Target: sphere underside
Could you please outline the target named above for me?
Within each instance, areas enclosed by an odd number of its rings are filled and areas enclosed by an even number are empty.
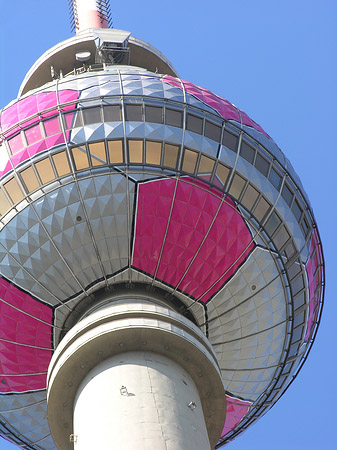
[[[1,347],[0,390],[0,429],[3,436],[27,448],[49,450],[55,447],[49,432],[46,410],[46,374],[53,350],[83,309],[94,306],[98,292],[115,288],[129,290],[134,286],[157,291],[191,315],[213,346],[217,355],[227,395],[227,417],[217,448],[229,441],[267,411],[283,393],[297,373],[311,346],[320,317],[323,283],[323,260],[320,241],[313,215],[298,177],[283,154],[260,126],[227,101],[188,82],[139,69],[120,66],[103,72],[69,76],[30,93],[2,110],[0,152],[0,343]]]

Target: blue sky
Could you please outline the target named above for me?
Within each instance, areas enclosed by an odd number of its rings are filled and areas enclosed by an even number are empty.
[[[295,0],[272,1],[268,0],[243,0],[235,2],[226,0],[191,1],[172,0],[168,3],[149,0],[142,2],[131,0],[127,2],[111,2],[114,27],[132,31],[133,35],[153,44],[173,63],[182,78],[209,89],[226,98],[248,114],[272,136],[290,160],[301,178],[312,204],[323,243],[326,265],[326,295],[322,321],[315,344],[307,361],[297,379],[270,412],[247,431],[226,447],[230,450],[285,450],[336,450],[337,435],[335,426],[337,397],[335,385],[337,369],[335,343],[337,339],[337,303],[333,279],[337,277],[335,255],[337,251],[336,227],[337,157],[335,125],[337,115],[336,98],[337,3],[332,0],[313,1]],[[14,3],[1,2],[2,16],[0,35],[0,107],[4,106],[15,97],[26,72],[36,59],[47,49],[58,42],[71,36],[67,1],[19,0]],[[0,450],[12,450],[16,447],[0,439]]]

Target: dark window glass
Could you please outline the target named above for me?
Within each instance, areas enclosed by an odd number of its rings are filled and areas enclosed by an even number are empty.
[[[294,278],[300,271],[301,269],[299,264],[296,260],[287,270],[287,273],[290,280]]]
[[[205,125],[205,136],[209,138],[218,142],[220,141],[221,133],[221,127],[206,120]]]
[[[302,213],[302,210],[297,201],[298,200],[295,200],[292,207],[292,211],[294,215],[297,220],[298,221],[299,221]]]
[[[294,310],[296,310],[301,307],[305,304],[305,296],[303,291],[302,293],[297,296],[293,301],[294,306]]]
[[[292,343],[296,342],[300,340],[302,336],[303,327],[299,327],[293,331],[292,339]]]
[[[268,176],[269,168],[270,165],[268,161],[265,160],[262,156],[257,153],[255,162],[255,166],[260,172],[262,174],[266,177]]]
[[[294,328],[303,323],[304,323],[304,312],[302,312],[300,313],[294,317],[293,326]]]
[[[145,113],[146,121],[150,122],[159,123],[163,123],[163,109],[160,107],[149,106],[145,106]]]
[[[83,109],[83,117],[84,125],[89,124],[97,123],[101,122],[101,120],[100,107],[95,107],[93,108]]]
[[[288,358],[290,358],[294,356],[298,353],[299,348],[299,344],[296,344],[291,347],[290,346],[290,350],[288,354]]]
[[[253,164],[255,154],[255,150],[254,149],[244,142],[242,142],[240,151],[240,155],[245,159],[251,164]]]
[[[202,134],[202,131],[203,119],[190,114],[188,114],[187,117],[187,129],[190,131],[200,134]]]
[[[237,151],[237,149],[238,137],[235,135],[224,130],[222,144],[231,150],[235,152]]]
[[[302,228],[305,234],[306,236],[309,230],[309,225],[307,220],[304,216],[302,223]]]
[[[303,289],[304,285],[303,283],[303,279],[302,275],[301,275],[296,278],[296,279],[291,282],[291,286],[293,294],[294,295],[296,295],[299,291]]]
[[[281,176],[273,169],[272,168],[269,177],[269,179],[276,189],[279,190],[280,185],[281,181]]]
[[[281,221],[275,212],[273,212],[267,222],[265,228],[269,235],[272,235],[277,228],[281,222]]]
[[[291,203],[293,198],[293,194],[286,184],[285,183],[282,190],[282,194],[281,194],[283,198],[290,207],[290,205]]]
[[[109,105],[103,107],[104,115],[104,120],[105,122],[109,122],[120,121],[121,119],[121,110],[120,105]]]
[[[169,125],[179,127],[181,128],[182,126],[182,112],[180,111],[169,109],[167,107],[166,112],[166,124]]]
[[[127,104],[126,106],[125,104],[126,120],[129,121],[142,121],[142,105]]]

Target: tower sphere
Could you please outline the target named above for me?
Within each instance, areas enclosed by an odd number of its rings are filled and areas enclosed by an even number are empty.
[[[67,347],[69,339],[101,310],[117,308],[127,298],[144,314],[147,300],[157,305],[156,315],[163,309],[185,330],[191,328],[194,339],[206,348],[223,385],[223,408],[227,411],[214,448],[219,448],[239,434],[271,408],[296,376],[307,356],[314,339],[321,313],[324,278],[321,242],[310,203],[298,177],[287,158],[264,130],[236,106],[208,90],[181,79],[169,61],[156,49],[120,30],[89,29],[56,46],[40,58],[28,73],[20,89],[19,97],[0,111],[0,344],[0,431],[2,436],[26,449],[47,450],[56,449],[47,418],[47,372],[54,350]],[[125,344],[112,335],[109,354],[97,353],[103,362]],[[166,356],[185,365],[194,352],[186,345],[184,352]],[[72,435],[72,424],[68,423],[65,433]],[[208,382],[205,370],[201,376]]]

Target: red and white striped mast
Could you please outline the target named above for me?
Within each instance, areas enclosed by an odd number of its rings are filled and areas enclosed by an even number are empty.
[[[71,0],[73,13],[73,17],[74,27],[77,34],[87,29],[98,28],[109,28],[109,7],[106,0]]]

